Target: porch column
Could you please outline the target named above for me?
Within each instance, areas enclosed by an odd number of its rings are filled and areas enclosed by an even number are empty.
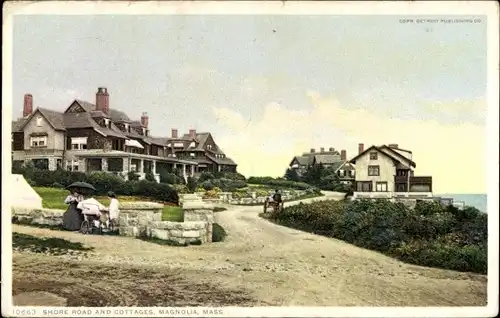
[[[217,165],[218,172],[221,172],[221,165]]]
[[[153,174],[156,174],[156,160],[152,160],[151,169]]]
[[[195,166],[193,165],[191,165],[190,169],[191,167],[191,176],[194,176],[195,172]]]
[[[122,158],[122,172],[124,173],[128,173],[129,171],[130,164],[129,160],[131,159],[128,158]]]
[[[108,162],[107,158],[102,158],[101,161],[101,170],[104,171],[108,171]]]
[[[139,166],[137,168],[137,172],[139,173],[143,173],[144,171],[144,161],[143,159],[139,159]]]
[[[187,183],[186,167],[186,164],[183,164],[182,166],[182,170],[183,176]]]

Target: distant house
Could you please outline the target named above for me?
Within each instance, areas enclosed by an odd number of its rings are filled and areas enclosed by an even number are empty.
[[[177,158],[196,162],[197,166],[196,173],[209,172],[236,172],[237,165],[231,158],[227,157],[220,147],[215,142],[210,132],[197,133],[194,129],[190,130],[188,134],[184,134],[181,139],[177,137],[177,129],[173,129],[171,138],[166,145],[171,149],[171,154]]]
[[[355,185],[354,198],[396,198],[400,197],[413,198],[428,198],[432,197],[432,176],[414,176],[414,169],[416,165],[412,158],[412,152],[408,150],[402,149],[396,144],[392,144],[379,146],[374,146],[364,149],[364,144],[359,144],[359,150],[358,155],[348,161],[355,166]]]
[[[202,155],[198,154],[202,151],[207,159],[215,155],[213,162],[223,155],[219,163],[209,167],[216,171],[229,165],[228,171],[236,171],[236,164],[226,157],[215,143],[208,132],[205,139],[201,134],[179,138],[152,137],[149,132],[149,116],[144,112],[139,120],[131,120],[124,112],[110,107],[107,88],[98,88],[95,104],[80,100],[74,100],[63,112],[42,108],[33,109],[33,97],[29,93],[24,96],[23,117],[12,123],[12,154],[13,166],[19,166],[30,160],[40,169],[53,170],[60,168],[68,170],[85,172],[102,171],[119,174],[126,176],[131,171],[138,173],[140,178],[144,178],[147,172],[152,172],[159,181],[159,170],[163,168],[169,171],[179,169],[185,178],[205,169],[200,163]]]
[[[296,170],[299,175],[303,174],[307,169],[307,167],[313,165],[322,164],[325,168],[334,166],[341,161],[341,154],[333,148],[329,148],[326,152],[324,148],[320,148],[320,152],[316,152],[313,147],[308,153],[304,153],[300,156],[293,157],[289,165],[290,169]]]

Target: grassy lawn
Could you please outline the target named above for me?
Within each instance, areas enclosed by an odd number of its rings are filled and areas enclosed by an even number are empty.
[[[48,187],[34,187],[34,189],[43,199],[42,203],[44,208],[61,209],[66,210],[67,206],[64,202],[64,200],[69,193],[69,191],[65,189],[52,188]],[[162,220],[167,221],[173,221],[182,222],[184,217],[182,209],[178,206],[174,206],[164,205],[162,216]],[[118,196],[118,200],[121,202],[146,201],[152,201],[151,199],[143,197],[131,196]],[[109,206],[110,201],[108,197],[104,196],[95,196],[94,198],[104,205]]]

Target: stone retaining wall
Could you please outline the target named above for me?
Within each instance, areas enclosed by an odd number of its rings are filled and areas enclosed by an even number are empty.
[[[28,224],[53,225],[62,225],[62,217],[65,211],[58,209],[48,209],[44,208],[40,209],[36,209],[20,207],[12,207],[11,212],[13,221]]]
[[[267,197],[261,196],[257,196],[255,191],[253,192],[251,197],[235,198],[232,193],[225,192],[220,193],[218,198],[204,198],[203,201],[213,204],[224,204],[240,205],[259,204],[263,204]],[[282,198],[284,202],[288,201],[295,200],[301,197],[304,197],[307,193],[304,191],[297,190],[292,193],[291,191],[282,191]]]
[[[155,238],[174,241],[180,244],[191,243],[197,241],[203,243],[212,242],[212,230],[214,219],[213,206],[202,202],[200,198],[196,196],[188,197],[183,199],[184,222],[178,222],[162,221],[163,204],[148,202],[125,202],[120,204],[120,213],[118,223],[119,234],[123,236],[141,237],[145,236]],[[12,207],[12,218],[14,222],[33,224],[54,225],[61,225],[65,210],[47,209],[34,209],[28,208]]]

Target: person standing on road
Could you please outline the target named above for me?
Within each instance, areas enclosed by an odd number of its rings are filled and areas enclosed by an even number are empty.
[[[109,193],[108,191],[108,197],[110,198],[109,213],[109,218],[108,222],[111,221],[112,221],[116,224],[117,224],[119,215],[119,202],[114,192],[110,191]]]

